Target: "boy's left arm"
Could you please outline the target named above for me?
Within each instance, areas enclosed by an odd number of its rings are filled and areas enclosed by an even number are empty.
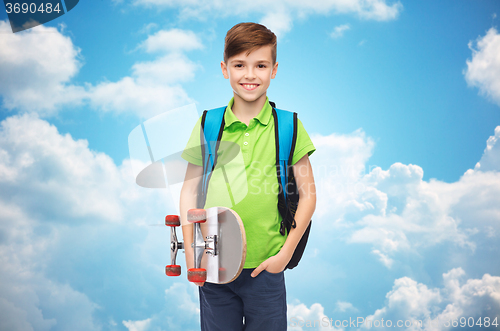
[[[284,270],[291,258],[297,245],[308,226],[315,209],[316,203],[316,193],[314,179],[311,165],[307,154],[293,165],[293,170],[300,197],[295,216],[296,227],[291,229],[285,242],[279,253],[269,258],[263,262],[252,272],[251,276],[255,277],[264,270],[273,273],[278,273]]]

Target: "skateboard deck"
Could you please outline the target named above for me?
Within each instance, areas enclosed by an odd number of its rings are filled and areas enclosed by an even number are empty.
[[[243,269],[246,257],[246,238],[243,224],[238,214],[229,208],[221,207],[214,207],[207,209],[196,209],[188,211],[188,221],[194,223],[193,236],[193,244],[195,268],[188,270],[188,280],[198,283],[208,282],[219,284],[223,284],[231,282],[237,278]],[[166,274],[170,276],[176,276],[180,275],[180,266],[175,265],[175,257],[178,249],[184,249],[183,243],[179,242],[175,234],[175,227],[179,225],[178,218],[169,214],[166,219],[166,224],[171,227],[171,249],[172,265],[166,266]],[[169,217],[175,221],[167,221]]]

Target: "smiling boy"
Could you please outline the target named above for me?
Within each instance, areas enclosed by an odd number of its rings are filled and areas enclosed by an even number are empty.
[[[230,207],[239,214],[244,224],[247,240],[247,256],[243,271],[235,281],[227,284],[206,283],[199,287],[201,324],[201,330],[287,330],[287,325],[284,271],[309,223],[315,208],[316,199],[314,181],[309,157],[315,149],[301,122],[297,120],[297,137],[292,160],[294,174],[300,198],[295,215],[296,227],[292,227],[288,234],[280,234],[281,215],[278,210],[278,195],[275,189],[262,189],[279,186],[276,174],[275,126],[272,107],[267,96],[267,89],[277,73],[278,65],[276,61],[276,36],[264,26],[256,23],[239,23],[229,30],[225,38],[224,59],[220,64],[224,78],[228,79],[233,90],[233,96],[225,110],[222,141],[229,141],[239,145],[245,168],[242,174],[250,184],[245,198]],[[187,209],[196,208],[199,183],[203,173],[201,149],[191,148],[200,142],[200,122],[197,123],[183,156],[189,163],[182,191],[180,204],[183,235],[185,242],[187,268],[194,266],[191,244],[194,229],[186,221]],[[216,186],[217,181],[210,180],[206,203],[200,207],[224,206],[224,201],[217,192],[226,188]]]
[[[224,78],[228,79],[233,90],[234,96],[234,101],[231,108],[234,114],[239,120],[248,125],[251,119],[258,115],[266,101],[268,88],[271,80],[275,78],[279,64],[273,60],[273,47],[270,45],[266,45],[253,50],[248,50],[232,56],[228,54],[225,59],[221,63],[221,67]]]

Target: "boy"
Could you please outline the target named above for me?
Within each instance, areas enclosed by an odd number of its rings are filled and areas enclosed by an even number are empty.
[[[247,240],[247,258],[242,272],[236,280],[228,284],[217,284],[207,283],[199,287],[201,324],[202,330],[287,330],[285,281],[283,273],[314,212],[316,202],[314,181],[308,156],[316,150],[299,120],[297,126],[297,139],[292,162],[300,199],[295,216],[296,227],[284,236],[280,234],[281,217],[277,209],[278,198],[276,189],[278,182],[276,173],[275,136],[272,108],[267,97],[267,92],[271,79],[275,78],[278,66],[276,59],[276,35],[262,25],[253,23],[239,23],[229,30],[225,38],[224,57],[221,67],[224,78],[228,79],[233,90],[233,96],[224,113],[225,123],[221,141],[229,141],[239,145],[245,167],[240,176],[246,176],[248,192],[242,200],[228,206],[239,214],[244,224]],[[181,192],[180,207],[187,267],[191,269],[194,265],[192,248],[193,228],[186,220],[187,210],[195,208],[199,184],[203,173],[201,148],[186,148],[182,157],[189,162],[185,181]],[[210,179],[205,208],[227,204],[217,193],[227,187],[215,187],[218,181]],[[200,120],[192,133],[187,147],[200,146]],[[220,158],[224,151],[218,151]]]

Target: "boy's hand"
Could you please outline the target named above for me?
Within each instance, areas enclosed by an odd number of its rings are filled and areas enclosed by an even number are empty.
[[[285,254],[281,254],[281,250],[278,254],[269,258],[260,264],[251,274],[252,278],[257,276],[264,270],[265,270],[271,273],[278,273],[284,270],[290,259],[290,257],[286,258]]]

